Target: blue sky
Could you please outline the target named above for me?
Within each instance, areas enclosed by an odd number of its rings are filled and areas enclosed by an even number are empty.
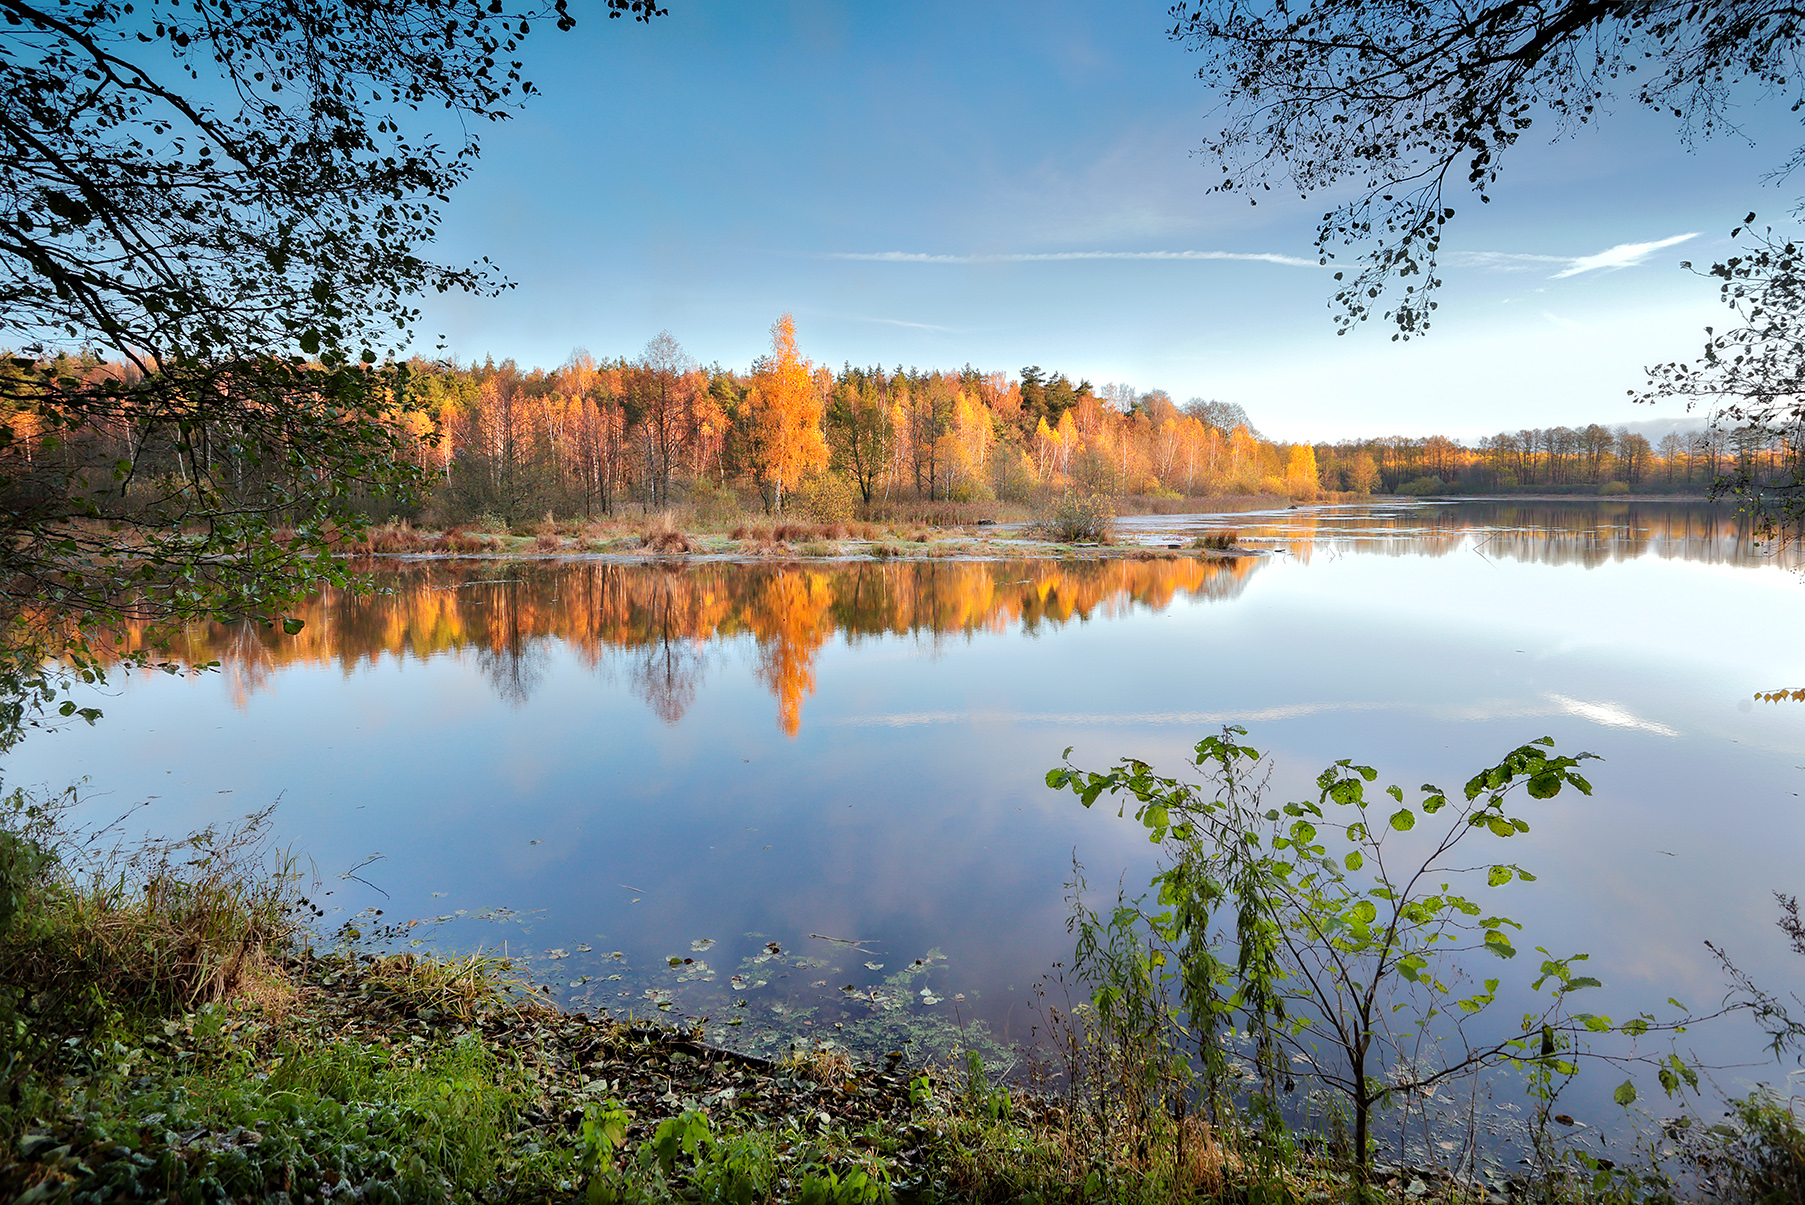
[[[518,285],[502,299],[428,298],[421,335],[466,360],[490,354],[550,368],[580,346],[600,356],[633,355],[666,328],[699,360],[743,368],[764,349],[775,316],[792,312],[803,352],[819,362],[1017,370],[1030,363],[1092,380],[1240,402],[1269,435],[1295,439],[1440,432],[1469,437],[1520,426],[1680,417],[1627,402],[1647,363],[1697,354],[1706,324],[1723,324],[1714,286],[1676,266],[1724,256],[1729,228],[1751,209],[1778,220],[1790,210],[1795,187],[1761,181],[1801,135],[1783,104],[1750,110],[1750,139],[1721,138],[1687,152],[1672,122],[1622,101],[1598,128],[1558,144],[1536,129],[1509,155],[1491,206],[1456,195],[1440,321],[1426,339],[1400,345],[1378,324],[1337,338],[1311,240],[1322,200],[1262,202],[1203,195],[1215,174],[1197,154],[1213,103],[1185,49],[1167,40],[1165,2],[858,5],[809,0],[753,6],[670,0],[669,15],[648,26],[589,15],[573,34],[534,33],[528,73],[542,92],[517,119],[487,131],[478,173],[452,199],[437,253],[452,262],[489,254]]]

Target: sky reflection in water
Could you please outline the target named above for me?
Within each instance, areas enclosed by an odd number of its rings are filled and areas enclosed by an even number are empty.
[[[1233,722],[1274,755],[1279,798],[1311,796],[1314,774],[1339,756],[1374,764],[1385,781],[1455,785],[1523,740],[1551,734],[1563,750],[1593,750],[1595,797],[1525,805],[1535,829],[1509,855],[1541,876],[1487,900],[1526,924],[1524,950],[1591,951],[1601,1010],[1624,1015],[1673,995],[1702,1007],[1724,990],[1702,941],[1722,942],[1759,978],[1784,987],[1800,977],[1773,922],[1772,890],[1799,891],[1805,706],[1750,704],[1755,690],[1805,684],[1800,577],[1766,558],[1721,512],[1690,505],[1456,503],[1129,520],[1124,534],[1146,544],[1185,543],[1202,527],[1232,527],[1273,555],[1239,561],[929,562],[820,565],[418,564],[394,574],[390,595],[318,600],[295,639],[240,628],[196,632],[187,656],[224,667],[192,682],[144,675],[115,690],[99,727],[32,738],[11,761],[10,785],[90,778],[91,816],[128,809],[140,827],[175,833],[279,799],[278,832],[317,864],[336,905],[384,907],[386,921],[505,906],[531,915],[522,923],[447,925],[441,942],[506,944],[573,999],[646,1012],[673,992],[676,1012],[748,1021],[728,1037],[751,1046],[798,1027],[891,1044],[928,1016],[985,1021],[1011,1041],[1031,1035],[1028,986],[1069,951],[1063,894],[1075,851],[1095,888],[1145,884],[1153,854],[1134,824],[1047,791],[1041,780],[1066,747],[1087,767],[1130,753],[1176,771],[1199,736]],[[1750,1029],[1697,1035],[1701,1051],[1759,1059]],[[336,876],[378,850],[385,859],[359,872],[386,896]],[[1483,973],[1531,974],[1524,959]]]

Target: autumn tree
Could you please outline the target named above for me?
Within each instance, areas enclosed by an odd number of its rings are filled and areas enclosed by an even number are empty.
[[[878,481],[889,466],[895,429],[884,394],[885,375],[881,367],[854,369],[848,364],[834,383],[825,418],[826,433],[836,464],[857,486],[865,503],[871,503]]]
[[[605,514],[612,510],[627,454],[626,409],[622,401],[622,371],[617,367],[603,368],[586,349],[577,349],[557,374],[559,390],[569,398],[572,410],[568,425],[573,499],[579,499],[586,518],[598,507]]]
[[[749,448],[757,475],[771,487],[773,510],[781,510],[784,490],[828,464],[828,449],[821,427],[823,404],[812,382],[810,363],[802,358],[797,348],[793,318],[785,313],[771,326],[771,352],[754,367],[752,389],[748,396],[750,437]]]
[[[649,341],[636,364],[632,389],[640,416],[640,430],[644,446],[650,505],[662,507],[668,504],[671,470],[678,456],[682,437],[694,430],[695,401],[702,383],[695,379],[696,365],[667,329]]]
[[[1296,496],[1314,496],[1319,484],[1319,473],[1314,449],[1310,444],[1300,443],[1292,446],[1288,452],[1286,466],[1286,485]]]

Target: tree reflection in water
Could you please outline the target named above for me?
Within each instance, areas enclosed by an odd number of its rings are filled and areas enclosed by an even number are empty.
[[[757,677],[776,699],[778,724],[792,737],[801,730],[803,704],[815,689],[817,656],[828,641],[896,637],[935,640],[1016,626],[1028,631],[1134,607],[1163,609],[1175,599],[1237,597],[1261,559],[1216,561],[1146,549],[1134,557],[1104,560],[956,560],[626,564],[596,560],[503,562],[415,562],[376,565],[386,592],[357,597],[326,590],[300,610],[305,629],[294,637],[244,624],[198,627],[184,634],[177,651],[189,665],[221,661],[241,705],[285,665],[335,663],[345,668],[382,659],[471,654],[499,696],[520,705],[543,683],[559,644],[597,673],[623,673],[632,690],[667,724],[678,724],[698,697],[714,659],[730,641],[751,641]],[[1643,556],[1732,564],[1772,564],[1773,559],[1729,509],[1686,503],[1512,501],[1335,506],[1256,516],[1161,516],[1130,522],[1130,529],[1232,523],[1246,539],[1283,544],[1299,561],[1317,553],[1444,556],[1466,548],[1488,558],[1590,566]],[[130,631],[124,648],[143,638]]]
[[[345,669],[383,659],[470,655],[499,697],[523,704],[544,681],[555,645],[561,644],[597,673],[623,672],[632,690],[667,724],[677,724],[695,702],[713,659],[728,641],[751,640],[757,678],[777,698],[779,726],[792,737],[800,731],[803,703],[813,691],[819,650],[836,635],[850,642],[882,636],[941,637],[1020,627],[1030,630],[1136,606],[1164,608],[1175,598],[1237,596],[1259,560],[1210,561],[1169,556],[1088,562],[1006,561],[845,562],[798,565],[727,563],[631,565],[587,561],[515,563],[500,576],[493,562],[412,562],[383,572],[381,594],[360,596],[325,590],[298,611],[306,626],[295,637],[242,624],[197,627],[186,633],[181,655],[189,665],[218,660],[231,676],[239,706],[283,666],[334,663]],[[125,648],[143,635],[130,632]]]

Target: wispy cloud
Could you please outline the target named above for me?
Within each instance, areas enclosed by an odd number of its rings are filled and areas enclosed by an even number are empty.
[[[1565,713],[1605,726],[1635,729],[1666,737],[1676,737],[1680,735],[1675,729],[1653,720],[1639,717],[1615,703],[1578,700],[1557,694],[1546,696]]]
[[[1645,262],[1654,252],[1698,237],[1696,231],[1651,242],[1620,244],[1591,256],[1577,258],[1566,268],[1554,274],[1555,279],[1571,276],[1592,270],[1610,270],[1638,265]]]
[[[1158,250],[1152,251],[1079,251],[1036,253],[947,254],[901,251],[827,253],[824,258],[854,261],[896,263],[961,264],[1052,262],[1104,260],[1123,261],[1199,261],[1216,260],[1262,262],[1295,267],[1319,267],[1319,260],[1272,253],[1253,253],[1188,250]]]
[[[1560,266],[1549,279],[1560,279],[1592,271],[1611,270],[1637,266],[1645,262],[1656,252],[1698,237],[1697,232],[1690,232],[1655,241],[1619,244],[1590,256],[1559,256],[1540,254],[1496,252],[1450,252],[1442,261],[1451,267],[1488,269],[1498,271],[1524,271]]]
[[[954,333],[956,328],[940,325],[889,318],[852,314],[843,314],[839,317],[852,321],[872,323],[940,333]]]
[[[1450,267],[1463,268],[1477,268],[1501,271],[1523,271],[1551,265],[1570,265],[1575,262],[1573,257],[1520,253],[1490,252],[1485,251],[1475,252],[1453,251],[1442,257],[1442,263]]]

